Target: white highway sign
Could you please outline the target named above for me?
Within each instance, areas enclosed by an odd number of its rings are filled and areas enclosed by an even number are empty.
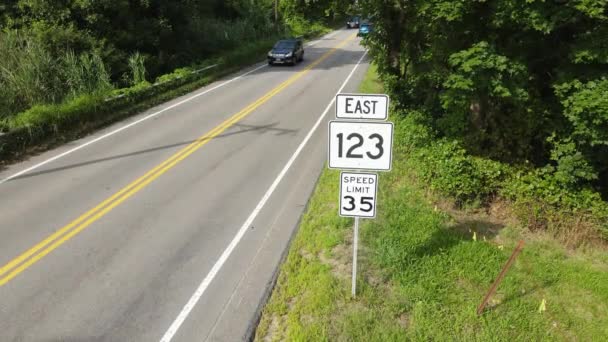
[[[369,170],[390,171],[392,163],[393,125],[391,122],[360,122],[338,121],[331,121],[329,125],[329,168],[336,169]]]
[[[388,118],[389,98],[387,95],[354,94],[353,94],[338,94],[336,97],[336,118],[343,119],[357,119],[380,120],[385,120]]]
[[[340,216],[347,217],[355,217],[374,218],[376,214],[376,208],[377,178],[377,174],[351,173],[341,172],[340,195]]]

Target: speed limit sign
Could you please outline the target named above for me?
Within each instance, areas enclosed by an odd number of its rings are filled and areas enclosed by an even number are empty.
[[[340,184],[340,216],[347,217],[355,217],[374,218],[376,214],[376,208],[377,178],[377,174],[357,173],[352,173],[342,172]]]
[[[343,169],[388,171],[391,169],[392,159],[393,125],[391,122],[361,122],[339,121],[331,121],[329,127],[329,168]]]

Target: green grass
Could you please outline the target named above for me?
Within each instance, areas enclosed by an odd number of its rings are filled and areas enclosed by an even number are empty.
[[[359,86],[359,92],[363,93],[378,94],[384,93],[384,90],[382,82],[379,78],[379,76],[376,70],[376,65],[371,65],[367,72],[365,77]]]
[[[446,202],[431,193],[415,178],[404,151],[397,150],[392,171],[381,175],[378,204],[379,217],[375,220],[364,220],[362,226],[357,299],[350,299],[350,284],[352,220],[339,217],[337,207],[339,172],[326,170],[322,175],[285,262],[281,268],[276,287],[265,309],[256,334],[256,340],[321,341],[375,341],[434,340],[497,341],[564,340],[599,341],[608,337],[608,258],[603,250],[591,248],[573,251],[565,248],[548,235],[526,233],[514,223],[509,224],[480,212],[442,211],[435,204]],[[475,312],[484,294],[508,258],[518,240],[523,238],[526,242],[524,249],[493,298],[489,309],[479,318]],[[381,85],[372,66],[359,90],[372,93],[382,93]],[[539,312],[539,304],[546,299],[546,311]]]

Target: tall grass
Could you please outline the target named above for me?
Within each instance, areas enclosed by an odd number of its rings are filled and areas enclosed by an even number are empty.
[[[99,54],[93,51],[88,51],[78,54],[70,50],[57,53],[57,46],[47,46],[38,39],[30,35],[24,30],[10,30],[0,33],[0,109],[0,122],[37,105],[54,104],[77,98],[82,95],[90,95],[106,92],[113,88],[110,76],[112,72],[108,70]],[[248,17],[231,21],[225,21],[217,19],[201,18],[193,22],[188,33],[190,44],[183,52],[176,52],[173,62],[161,61],[156,57],[135,52],[124,62],[128,71],[124,76],[124,85],[135,85],[157,77],[154,72],[164,68],[158,63],[168,63],[175,67],[179,67],[225,51],[239,48],[247,43],[263,40],[275,34],[275,26],[267,17],[253,14]],[[150,67],[152,74],[148,73],[146,66]]]
[[[18,32],[10,32],[0,33],[0,90],[0,118],[4,118],[11,114],[24,110],[38,103],[54,102],[62,98],[61,83],[59,76],[60,68],[56,60],[39,44]]]
[[[0,121],[37,105],[57,103],[86,94],[91,94],[109,90],[111,86],[109,75],[100,56],[94,52],[76,55],[73,51],[69,50],[62,54],[55,56],[39,41],[18,31],[8,31],[0,33],[0,90]]]
[[[109,74],[100,56],[95,53],[85,53],[78,56],[73,51],[68,51],[63,59],[63,66],[62,73],[69,91],[70,97],[74,98],[84,94],[91,94],[109,91],[112,87]]]
[[[141,83],[146,82],[146,71],[145,62],[146,58],[138,52],[136,52],[130,56],[128,62],[129,67],[131,72],[131,80],[132,85],[136,85]]]

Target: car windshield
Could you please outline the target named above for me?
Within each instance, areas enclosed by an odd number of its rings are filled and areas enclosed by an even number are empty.
[[[295,45],[295,42],[293,41],[280,41],[275,44],[274,49],[293,49]]]

